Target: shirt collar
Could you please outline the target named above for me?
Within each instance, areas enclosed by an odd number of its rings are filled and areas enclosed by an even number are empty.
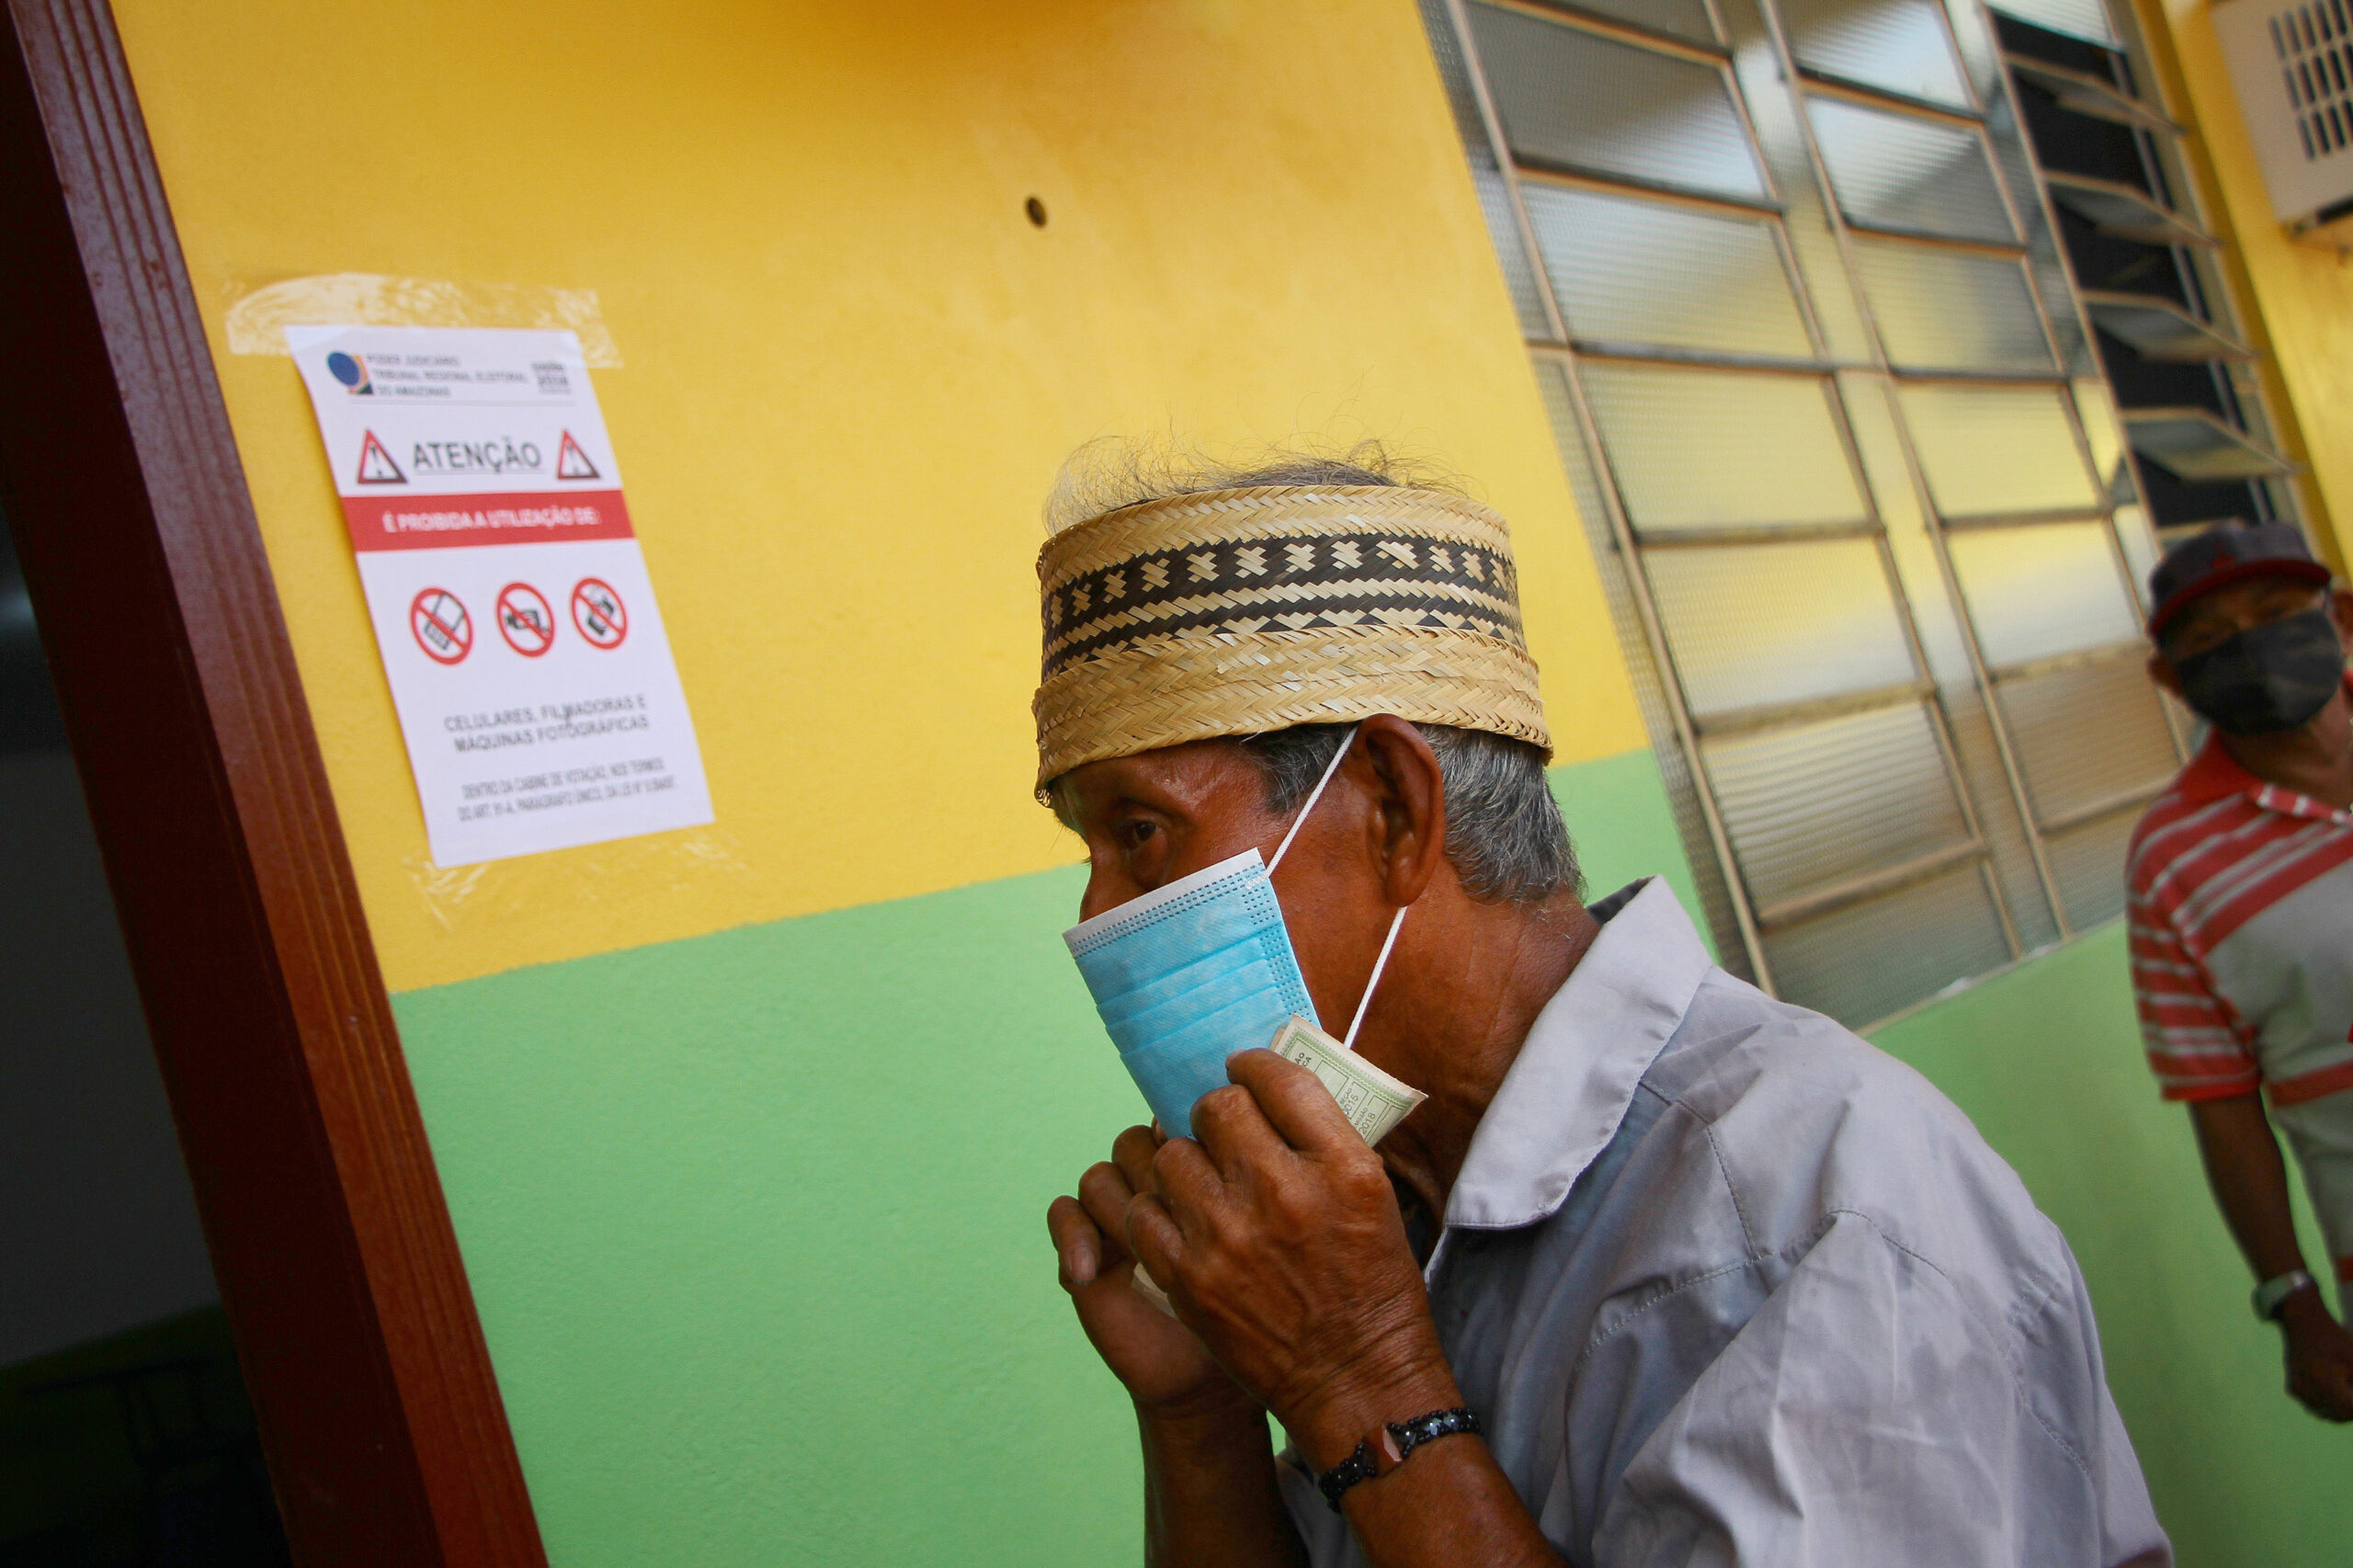
[[[2346,814],[2301,792],[2274,785],[2253,775],[2234,758],[2223,745],[2220,730],[2211,731],[2200,752],[2179,775],[2176,784],[2186,804],[2200,805],[2238,794],[2247,795],[2258,807],[2286,814],[2326,820],[2339,820]],[[2345,683],[2348,693],[2353,693],[2353,673],[2348,673]]]
[[[1682,1020],[1712,960],[1666,882],[1652,877],[1606,922],[1592,946],[1539,1015],[1477,1128],[1447,1205],[1445,1221],[1449,1228],[1506,1229],[1533,1224],[1558,1209],[1583,1171],[1614,1137],[1643,1076]]]
[[[2236,794],[2256,795],[2265,785],[2238,763],[2222,745],[2219,731],[2211,732],[2201,749],[2178,777],[2177,785],[2187,803],[2201,804]]]

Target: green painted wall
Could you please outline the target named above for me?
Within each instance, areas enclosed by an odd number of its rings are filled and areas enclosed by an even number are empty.
[[[1083,886],[1075,868],[408,993],[395,999],[402,1034],[544,1533],[557,1568],[751,1565],[1094,1564],[1131,1559],[1138,1536],[1138,1471],[1126,1402],[1082,1341],[1055,1282],[1042,1213],[1141,1112],[1060,943]],[[1596,891],[1663,869],[1688,897],[1689,881],[1653,759],[1640,752],[1556,771],[1555,783]]]
[[[2277,1332],[2255,1322],[2245,1305],[2251,1282],[2207,1192],[2184,1109],[2160,1102],[2140,1057],[2121,924],[2112,924],[2067,947],[1876,1030],[1877,1043],[1921,1070],[1969,1113],[2068,1236],[2091,1287],[2113,1389],[2183,1568],[2339,1563],[2353,1551],[2353,1431],[2325,1426],[2284,1396]],[[2308,1257],[2325,1256],[2306,1219]]]
[[[1590,898],[1600,898],[1640,877],[1663,874],[1697,923],[1700,906],[1689,866],[1679,841],[1663,780],[1651,752],[1643,750],[1552,771],[1552,782],[1572,835]],[[1702,923],[1699,935],[1713,949],[1712,940]]]
[[[544,1535],[557,1568],[1101,1562],[1133,1533],[1135,1465],[1123,1400],[1089,1355],[1055,1286],[1042,1212],[1133,1115],[1133,1094],[1106,1046],[1058,940],[1082,886],[1076,868],[409,993],[395,1003],[402,1033]]]

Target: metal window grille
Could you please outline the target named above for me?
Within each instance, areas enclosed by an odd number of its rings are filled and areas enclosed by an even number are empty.
[[[2353,136],[2353,77],[2347,74],[2353,53],[2345,41],[2349,35],[2345,0],[2293,6],[2268,17],[2268,28],[2290,102],[2297,111],[2297,127],[2305,159],[2313,162],[2347,148]]]
[[[2120,411],[2143,495],[2161,539],[2228,520],[2294,519],[2289,465],[2270,449],[2270,424],[2219,261],[2222,246],[2198,217],[2179,151],[2181,128],[2135,85],[2152,79],[2132,19],[2120,12],[2105,33],[2092,37],[2057,0],[1998,0],[1994,23],[2017,89],[2028,144],[2056,197],[2060,236],[2093,326],[2095,345]]]
[[[1690,852],[1721,955],[1776,993],[1862,1026],[2120,913],[2123,846],[2138,811],[2181,763],[2186,733],[2140,675],[2141,578],[2156,548],[2144,499],[1992,23],[1974,0],[1424,0],[1424,15]],[[2110,25],[2095,0],[2048,0],[2076,30]]]

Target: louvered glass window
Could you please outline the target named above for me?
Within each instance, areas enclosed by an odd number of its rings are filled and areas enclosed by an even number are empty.
[[[2118,914],[2123,843],[2139,809],[2180,765],[2188,733],[2139,673],[2140,578],[2154,557],[2149,464],[2171,485],[2233,469],[2232,435],[2252,440],[2240,402],[2119,403],[2099,356],[2127,339],[2204,369],[2211,337],[2243,354],[2195,282],[2154,296],[2077,291],[2074,225],[2144,252],[2207,243],[2164,178],[2092,164],[2074,183],[2038,181],[2013,71],[2018,25],[1966,0],[1714,0],[1711,6],[1424,0],[1429,27],[1572,483],[1591,531],[1723,960],[1784,995],[1861,1026]],[[2020,0],[2090,55],[2127,47],[2099,0]]]

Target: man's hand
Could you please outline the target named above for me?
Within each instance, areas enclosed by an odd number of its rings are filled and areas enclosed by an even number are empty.
[[[1090,1169],[1077,1199],[1059,1199],[1049,1214],[1063,1276],[1091,1340],[1136,1400],[1143,1438],[1148,1562],[1222,1568],[1299,1568],[1306,1557],[1277,1487],[1264,1411],[1273,1410],[1317,1471],[1336,1466],[1376,1426],[1463,1403],[1442,1352],[1386,1170],[1311,1073],[1262,1049],[1230,1059],[1231,1085],[1201,1098],[1191,1114],[1199,1142],[1132,1127],[1116,1142],[1113,1163]],[[1454,1437],[1428,1445],[1392,1474],[1348,1490],[1343,1506],[1369,1560],[1381,1568],[1469,1562],[1486,1568],[1559,1568],[1562,1562],[1478,1437]],[[1172,1321],[1135,1295],[1129,1281],[1138,1257],[1173,1299],[1185,1323]]]
[[[2288,1392],[2315,1415],[2335,1423],[2353,1422],[2353,1335],[2330,1314],[2316,1288],[2300,1291],[2284,1304],[2279,1320],[2284,1332]]]
[[[1131,1127],[1115,1140],[1112,1161],[1092,1166],[1080,1182],[1080,1197],[1057,1199],[1049,1210],[1049,1227],[1060,1258],[1061,1279],[1094,1346],[1136,1403],[1145,1481],[1145,1560],[1154,1565],[1214,1565],[1218,1568],[1302,1568],[1305,1557],[1279,1494],[1264,1408],[1233,1381],[1192,1332],[1137,1294],[1131,1282],[1136,1265],[1125,1240],[1128,1211],[1154,1185],[1154,1160],[1163,1140],[1153,1128]]]
[[[1136,1185],[1125,1216],[1128,1243],[1233,1380],[1276,1413],[1320,1470],[1339,1461],[1373,1426],[1459,1403],[1386,1170],[1311,1072],[1261,1049],[1230,1059],[1231,1085],[1202,1097],[1191,1114],[1198,1139],[1169,1139],[1155,1152],[1150,1185]]]
[[[2274,1278],[2304,1267],[2290,1203],[2285,1164],[2259,1096],[2253,1092],[2191,1103],[2189,1109],[2204,1165],[2225,1221],[2258,1280]],[[2336,1422],[2353,1420],[2353,1335],[2336,1322],[2316,1288],[2301,1290],[2283,1301],[2278,1321],[2284,1334],[2288,1392],[2320,1417]]]
[[[1093,1165],[1081,1179],[1078,1198],[1059,1197],[1049,1209],[1048,1226],[1059,1256],[1061,1285],[1072,1297],[1083,1328],[1099,1355],[1142,1408],[1154,1410],[1245,1400],[1192,1331],[1150,1304],[1131,1285],[1135,1264],[1126,1243],[1126,1214],[1138,1193],[1152,1191],[1154,1157],[1163,1141],[1151,1128],[1129,1127],[1115,1140],[1112,1161]]]

